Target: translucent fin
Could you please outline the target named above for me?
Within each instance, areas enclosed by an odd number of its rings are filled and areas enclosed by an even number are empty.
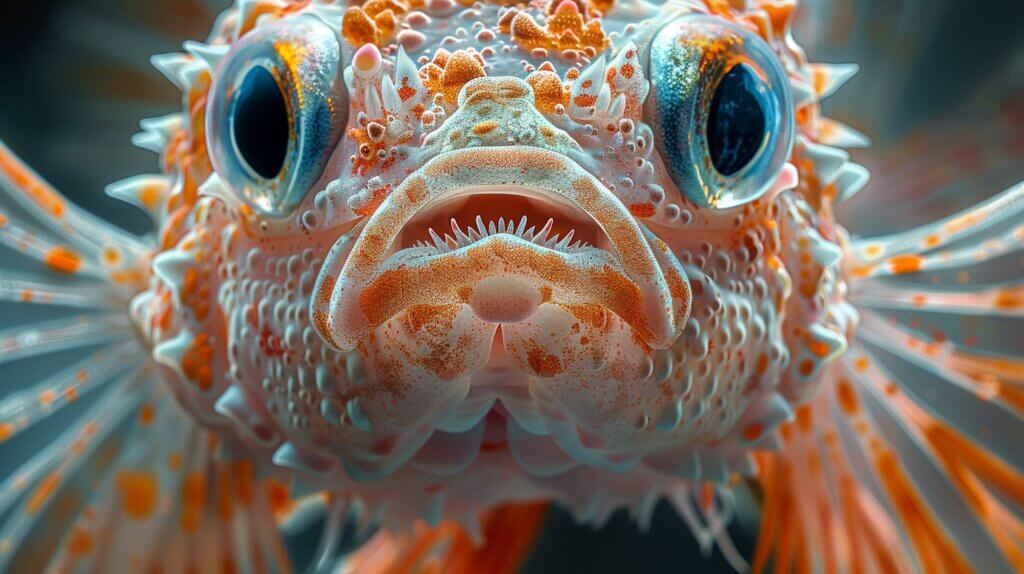
[[[103,221],[70,203],[37,174],[17,158],[7,146],[0,140],[0,192],[28,213],[44,228],[65,239],[75,248],[87,254],[95,255],[101,252],[108,242],[112,242],[118,246],[134,253],[146,252],[147,247],[142,240]]]
[[[784,446],[779,453],[757,455],[766,496],[760,545],[753,562],[754,571],[763,571],[774,557],[776,571],[827,571],[1024,572],[1024,456],[1019,437],[1024,436],[1024,344],[1019,337],[1024,299],[1021,288],[1024,271],[1018,260],[1024,241],[1020,220],[1024,212],[1024,186],[1016,186],[980,205],[932,224],[901,233],[853,242],[848,256],[849,298],[859,309],[861,319],[850,351],[826,377],[822,393],[799,410],[796,422],[782,430]]]
[[[48,353],[83,347],[113,340],[127,338],[131,332],[130,323],[126,312],[95,315],[81,315],[32,325],[20,326],[0,331],[0,365],[7,362]]]
[[[357,573],[431,571],[457,574],[485,572],[498,574],[516,572],[531,548],[542,525],[547,506],[543,503],[505,505],[488,512],[482,521],[484,544],[476,547],[461,526],[453,522],[444,522],[434,528],[418,523],[407,535],[381,531],[346,559],[341,571]]]

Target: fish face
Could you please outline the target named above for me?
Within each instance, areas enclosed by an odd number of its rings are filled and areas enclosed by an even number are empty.
[[[772,23],[708,3],[608,6],[566,0],[541,6],[370,3],[341,12],[326,5],[295,3],[239,27],[244,15],[229,13],[220,28],[241,31],[228,47],[204,54],[210,61],[209,89],[192,103],[206,139],[194,141],[203,184],[177,220],[169,211],[162,231],[168,248],[155,259],[155,286],[137,299],[133,312],[178,396],[200,422],[219,429],[232,449],[253,453],[319,487],[356,490],[368,500],[391,502],[421,515],[441,491],[459,516],[507,499],[558,498],[581,510],[599,493],[608,507],[636,503],[680,480],[721,480],[748,467],[748,452],[773,442],[773,429],[793,416],[792,406],[815,394],[820,367],[840,354],[854,317],[843,301],[841,229],[797,193],[796,115],[787,69],[799,56],[763,27]],[[492,480],[512,481],[501,492],[485,487]]]

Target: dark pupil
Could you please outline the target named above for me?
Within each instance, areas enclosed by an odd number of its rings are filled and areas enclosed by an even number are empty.
[[[757,78],[751,70],[743,65],[737,65],[724,76],[717,87],[712,100],[707,128],[707,137],[711,160],[716,170],[723,175],[730,176],[741,170],[752,160],[759,150],[764,139],[766,126],[765,115],[760,96],[756,90]]]
[[[235,142],[242,159],[248,164],[251,169],[264,178],[272,179],[280,173],[286,156],[289,139],[289,118],[284,96],[275,79],[267,69],[255,66],[247,75],[238,90],[233,111],[232,130]]]

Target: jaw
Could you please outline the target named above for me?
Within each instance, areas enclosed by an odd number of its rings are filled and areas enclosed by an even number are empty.
[[[647,346],[664,349],[676,339],[689,312],[689,293],[684,272],[667,248],[648,234],[615,196],[580,166],[558,153],[538,148],[468,148],[439,156],[405,179],[370,218],[356,237],[339,239],[320,274],[312,309],[320,335],[334,347],[348,351],[401,311],[422,306],[470,305],[482,320],[495,323],[516,322],[529,318],[543,302],[568,306],[599,305],[625,320]],[[602,248],[553,243],[526,234],[529,216],[524,223],[517,214],[509,214],[516,225],[482,221],[475,238],[453,227],[453,236],[425,246],[396,250],[403,236],[423,232],[415,216],[453,198],[498,191],[511,192],[563,210],[566,205],[587,216],[600,231]]]
[[[343,389],[340,403],[358,402],[354,418],[366,421],[365,427],[330,430],[317,440],[337,453],[350,475],[368,481],[386,476],[410,461],[450,473],[472,460],[500,426],[514,459],[531,472],[548,472],[574,462],[622,465],[609,448],[597,447],[572,421],[591,427],[609,422],[633,432],[638,415],[604,400],[609,395],[622,400],[647,391],[635,383],[644,377],[652,349],[667,348],[676,340],[689,314],[690,295],[685,273],[669,249],[639,224],[617,197],[577,164],[557,152],[536,148],[470,148],[439,156],[406,178],[366,221],[336,243],[320,271],[311,304],[312,321],[326,344],[358,359],[365,379],[359,388]],[[447,220],[453,227],[442,235],[430,230]],[[463,453],[437,461],[432,453]],[[572,230],[587,244],[566,240]],[[579,381],[592,381],[592,388],[579,390]],[[495,204],[503,215],[491,220]]]

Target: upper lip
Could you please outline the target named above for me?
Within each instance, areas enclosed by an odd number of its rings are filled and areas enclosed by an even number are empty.
[[[635,219],[617,197],[580,166],[559,153],[539,148],[511,147],[486,147],[458,150],[434,158],[404,180],[353,235],[340,239],[322,268],[311,306],[317,329],[327,343],[347,351],[402,309],[419,304],[450,304],[463,302],[452,279],[473,280],[473,272],[488,273],[495,268],[507,273],[523,273],[554,286],[553,302],[559,302],[558,293],[584,296],[585,303],[599,303],[620,315],[649,347],[666,348],[676,339],[687,317],[690,303],[685,274],[670,251]],[[501,234],[467,248],[496,250],[482,255],[506,254],[502,257],[476,257],[474,262],[445,261],[448,271],[459,269],[442,284],[437,274],[423,273],[424,265],[411,264],[409,258],[387,261],[404,226],[426,205],[460,190],[477,187],[499,188],[512,185],[542,197],[571,202],[595,220],[607,236],[613,252],[603,257],[571,261],[562,253],[564,266],[549,269],[528,254],[529,244]],[[420,264],[431,258],[452,257],[451,252],[420,259]],[[414,284],[415,279],[432,281],[432,285]],[[391,288],[381,288],[380,281],[384,276]],[[479,268],[482,260],[490,269]],[[571,272],[574,277],[560,275]]]

